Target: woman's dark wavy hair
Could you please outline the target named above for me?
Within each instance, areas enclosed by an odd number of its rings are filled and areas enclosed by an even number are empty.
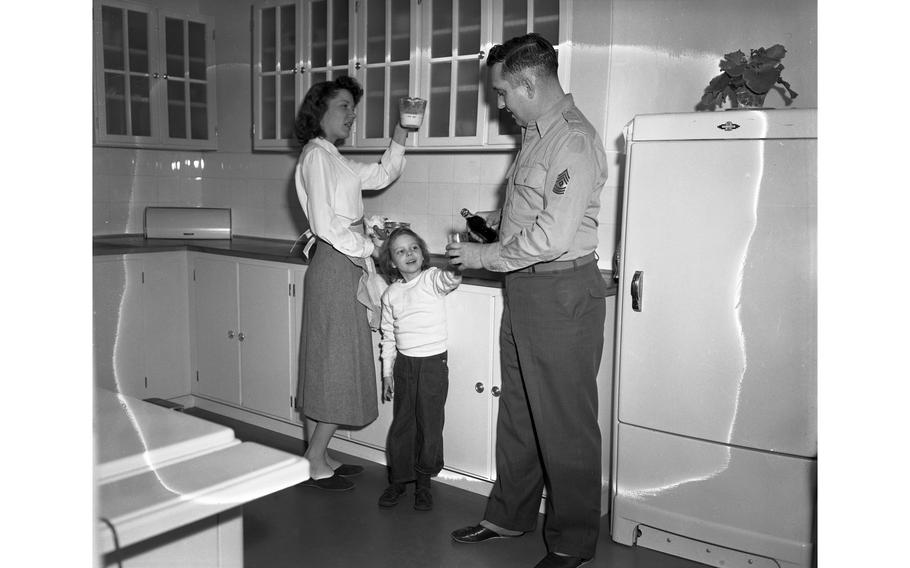
[[[296,117],[295,128],[295,135],[300,145],[304,145],[312,139],[324,135],[320,123],[328,107],[328,101],[341,90],[347,90],[352,96],[356,106],[362,97],[363,90],[359,83],[354,78],[347,76],[340,76],[331,81],[321,82],[313,85],[306,94],[300,106]]]
[[[486,63],[489,68],[499,62],[503,63],[502,71],[505,78],[511,82],[511,78],[527,70],[532,70],[537,74],[556,76],[558,67],[557,53],[553,46],[546,38],[536,33],[528,33],[528,34],[510,39],[502,44],[494,45],[490,50]]]
[[[430,255],[425,241],[410,228],[402,227],[393,230],[381,248],[378,265],[381,271],[389,284],[403,277],[395,266],[392,260],[392,253],[391,249],[392,245],[397,238],[404,235],[410,235],[416,240],[421,251],[423,259],[422,261],[421,270],[425,270],[430,267]]]

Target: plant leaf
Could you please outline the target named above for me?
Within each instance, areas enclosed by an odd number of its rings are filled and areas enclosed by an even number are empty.
[[[738,76],[742,75],[743,69],[747,62],[745,55],[741,50],[736,50],[738,51],[725,54],[724,59],[720,61],[720,69],[729,75],[734,76]]]
[[[723,72],[712,79],[704,91],[706,93],[716,94],[721,92],[729,86],[730,82],[730,77]]]
[[[709,92],[705,92],[702,97],[700,101],[696,106],[696,110],[712,110],[718,106],[716,102],[716,98],[714,94]]]
[[[779,61],[785,57],[786,51],[785,47],[779,44],[776,44],[769,48],[765,52],[765,56],[772,59]]]
[[[777,82],[783,85],[787,91],[791,99],[797,98],[798,94],[790,88],[790,84],[782,78],[778,76]]]
[[[745,85],[754,93],[761,94],[767,93],[775,83],[780,76],[780,72],[776,67],[752,68],[747,67],[743,76],[745,81]]]

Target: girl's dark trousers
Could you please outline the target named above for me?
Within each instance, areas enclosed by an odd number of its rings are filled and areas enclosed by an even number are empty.
[[[394,364],[394,394],[393,421],[390,427],[387,442],[387,455],[389,467],[389,479],[391,483],[405,483],[421,477],[437,476],[444,464],[443,444],[444,410],[448,388],[447,351],[440,354],[424,357],[410,357],[399,353]]]

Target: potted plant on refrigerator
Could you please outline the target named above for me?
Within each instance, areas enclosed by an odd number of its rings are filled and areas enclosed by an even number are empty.
[[[713,78],[705,89],[700,102],[696,106],[696,110],[713,110],[724,105],[728,98],[732,108],[761,108],[768,92],[774,87],[781,93],[787,106],[798,96],[781,76],[784,66],[780,63],[787,52],[783,45],[776,44],[767,49],[762,47],[751,51],[748,59],[741,50],[726,54],[719,64],[722,73]],[[784,87],[776,87],[777,83]]]

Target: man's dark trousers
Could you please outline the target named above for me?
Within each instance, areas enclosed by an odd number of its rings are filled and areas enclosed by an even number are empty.
[[[548,493],[544,536],[550,551],[586,558],[594,557],[600,526],[601,471],[601,435],[597,420],[598,400],[596,378],[603,350],[606,286],[595,262],[579,268],[551,273],[512,272],[505,279],[505,303],[500,337],[502,386],[498,415],[496,457],[497,477],[483,518],[505,529],[528,531],[535,529],[542,489],[546,483]]]

